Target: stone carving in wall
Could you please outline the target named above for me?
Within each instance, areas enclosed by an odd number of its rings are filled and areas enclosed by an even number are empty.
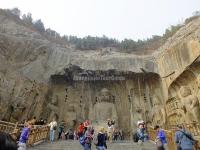
[[[145,110],[141,107],[144,105],[141,105],[139,95],[140,95],[139,93],[139,89],[135,88],[136,89],[131,88],[133,89],[130,89],[130,95],[128,95],[128,99],[130,103],[131,109],[131,122],[133,127],[136,128],[137,126],[137,121],[140,120],[144,120],[144,114],[143,110]]]
[[[66,119],[65,117],[67,123],[69,127],[69,128],[73,128],[74,127],[77,120],[77,110],[78,110],[75,103],[70,103],[69,102],[68,107],[66,115]]]
[[[180,102],[180,98],[176,96],[174,97],[169,98],[166,104],[166,106],[167,118],[168,125],[176,126],[178,124],[183,124],[184,122],[184,112],[182,108],[181,110]]]
[[[26,104],[24,100],[20,99],[16,99],[10,107],[7,113],[10,114],[10,121],[13,122],[19,121],[22,117],[23,115],[24,117],[24,113],[26,109],[27,104]]]
[[[182,86],[180,89],[181,100],[182,102],[183,107],[182,108],[184,109],[185,113],[185,122],[190,123],[195,121],[196,122],[200,122],[200,106],[199,102],[198,97],[194,95],[191,93],[191,89],[187,86]]]
[[[108,119],[112,119],[115,120],[116,124],[118,121],[117,112],[115,106],[113,102],[113,98],[109,90],[105,88],[104,88],[99,92],[98,97],[98,99],[94,106],[92,110],[90,110],[90,119],[93,120],[100,122],[104,122]]]
[[[153,103],[152,114],[152,118],[151,116],[152,120],[152,124],[155,125],[161,125],[161,126],[165,125],[166,121],[166,113],[164,108],[161,103],[161,102],[157,96],[156,95],[153,99]]]
[[[50,102],[47,106],[47,107],[50,111],[50,114],[49,119],[53,119],[54,118],[58,119],[58,96],[56,95],[55,94],[52,98],[51,104]]]

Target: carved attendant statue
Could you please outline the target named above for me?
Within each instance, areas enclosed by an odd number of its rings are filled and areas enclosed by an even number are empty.
[[[194,122],[192,121],[200,122],[200,106],[199,102],[198,97],[192,94],[190,88],[187,86],[182,86],[180,89],[180,94],[182,98],[182,101],[183,107],[185,110],[185,114],[186,122],[189,123]]]
[[[55,94],[52,98],[52,102],[47,105],[47,108],[50,109],[51,113],[50,114],[49,120],[50,119],[56,118],[57,120],[58,114],[58,105],[57,107],[58,103],[58,96],[56,95]]]
[[[10,116],[10,121],[15,122],[15,121],[19,121],[23,118],[26,108],[26,104],[24,100],[19,99],[17,100],[11,104],[10,108],[8,110],[7,114],[11,115]],[[8,118],[8,115],[7,116]]]
[[[161,103],[158,97],[156,96],[153,100],[154,105],[152,111],[152,121],[153,125],[164,125],[166,122],[166,114],[165,110],[161,104]]]

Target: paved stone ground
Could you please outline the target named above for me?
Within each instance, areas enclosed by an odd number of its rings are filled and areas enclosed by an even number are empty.
[[[78,141],[71,141],[67,140],[69,141],[59,141],[51,143],[50,142],[46,142],[30,148],[27,150],[81,150],[83,149],[79,143]],[[124,142],[107,143],[108,147],[108,149],[107,150],[156,150],[155,145],[153,143],[149,142],[145,142],[142,149],[141,148],[141,146],[136,143],[129,141],[122,141]],[[92,150],[96,150],[95,146],[93,144],[92,146]]]

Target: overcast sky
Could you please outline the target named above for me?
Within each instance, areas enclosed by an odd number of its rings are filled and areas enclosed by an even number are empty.
[[[200,10],[200,0],[0,0],[0,8],[10,8],[17,7],[24,13],[31,12],[34,19],[41,19],[44,23],[46,28],[51,28],[62,34],[75,35],[81,37],[89,35],[96,36],[100,36],[104,35],[115,38],[120,39],[129,38],[136,39],[144,39],[152,36],[153,35],[162,35],[166,29],[171,25],[174,25],[183,22],[184,19],[192,15],[193,11]]]

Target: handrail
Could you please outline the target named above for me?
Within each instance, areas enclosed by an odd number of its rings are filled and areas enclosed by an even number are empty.
[[[175,131],[174,129],[170,129],[168,130],[164,130],[166,137],[168,148],[168,149],[172,150],[176,150],[175,135]],[[156,131],[151,127],[149,127],[148,130],[150,140],[154,141],[156,138]],[[189,127],[188,125],[190,124],[188,124],[186,129],[189,131],[195,136],[194,131],[196,132],[198,130],[193,130],[197,127],[195,126],[191,128],[187,128],[192,126],[191,125],[191,123]],[[198,144],[199,142],[200,144],[200,138],[195,140],[199,141],[198,142],[195,146],[194,144],[195,150],[200,150],[200,148]],[[200,136],[200,134],[197,135]]]
[[[168,148],[168,149],[172,150],[176,150],[176,146],[174,138],[174,132],[169,130],[164,130],[166,137]],[[151,127],[147,129],[149,130],[148,131],[150,140],[154,141],[156,139],[157,135],[155,134],[157,134],[155,130]]]
[[[30,132],[28,141],[28,145],[33,145],[38,142],[41,141],[42,141],[48,138],[49,131],[49,127],[48,126],[34,125]],[[14,137],[16,140],[17,135],[21,133],[20,132],[24,126],[23,124],[13,123],[2,121],[0,119],[0,131],[8,133]]]
[[[16,123],[4,122],[6,121],[0,121],[0,131],[5,132],[10,134],[13,133],[16,128],[18,128],[18,123],[14,124]]]
[[[47,126],[39,126],[41,127],[31,129],[29,136],[28,143],[29,145],[33,145],[38,142],[44,140],[46,140],[48,136],[49,132],[49,127]]]

